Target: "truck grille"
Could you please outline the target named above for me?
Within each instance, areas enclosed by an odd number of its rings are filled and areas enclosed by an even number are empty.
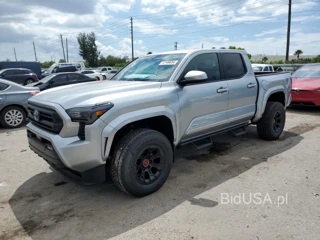
[[[55,110],[31,103],[28,103],[28,113],[29,111],[28,117],[31,122],[39,127],[54,133],[60,133],[61,130],[63,126],[63,121],[59,115]]]

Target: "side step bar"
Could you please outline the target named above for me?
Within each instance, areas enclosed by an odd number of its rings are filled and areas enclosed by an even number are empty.
[[[233,135],[237,137],[238,136],[245,134],[247,131],[247,126],[243,126],[243,127],[238,128],[231,131],[230,131]]]
[[[207,138],[199,140],[193,143],[193,144],[197,149],[198,150],[214,145],[213,144],[211,137],[207,137]]]

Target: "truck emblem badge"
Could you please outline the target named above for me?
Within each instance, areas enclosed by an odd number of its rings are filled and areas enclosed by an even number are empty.
[[[33,116],[36,122],[37,120],[37,123],[40,119],[40,116],[39,111],[35,110],[33,114]]]

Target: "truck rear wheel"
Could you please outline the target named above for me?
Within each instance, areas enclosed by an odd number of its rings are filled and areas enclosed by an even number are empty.
[[[284,107],[281,103],[277,102],[268,102],[266,106],[265,110],[261,119],[257,125],[257,130],[258,134],[262,139],[269,140],[275,140],[279,138],[283,131],[285,124],[286,119],[286,115]]]
[[[136,197],[142,197],[150,194],[158,190],[164,184],[168,177],[173,163],[173,150],[169,141],[162,133],[149,129],[136,129],[126,134],[116,145],[113,151],[111,159],[111,176],[114,183],[120,190]]]

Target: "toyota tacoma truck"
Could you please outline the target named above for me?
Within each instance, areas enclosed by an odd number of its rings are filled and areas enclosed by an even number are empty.
[[[109,175],[120,190],[137,197],[145,196],[158,190],[168,178],[174,159],[175,148],[194,142],[199,148],[210,143],[210,137],[223,132],[232,131],[238,135],[245,132],[249,124],[257,125],[257,133],[263,140],[277,140],[283,131],[286,118],[286,107],[291,103],[291,77],[289,73],[255,74],[245,51],[235,50],[201,50],[179,51],[143,56],[130,63],[120,71],[109,81],[79,84],[55,88],[39,94],[29,99],[28,106],[30,122],[27,126],[27,134],[30,148],[55,169],[81,179],[86,183],[103,182]]]

